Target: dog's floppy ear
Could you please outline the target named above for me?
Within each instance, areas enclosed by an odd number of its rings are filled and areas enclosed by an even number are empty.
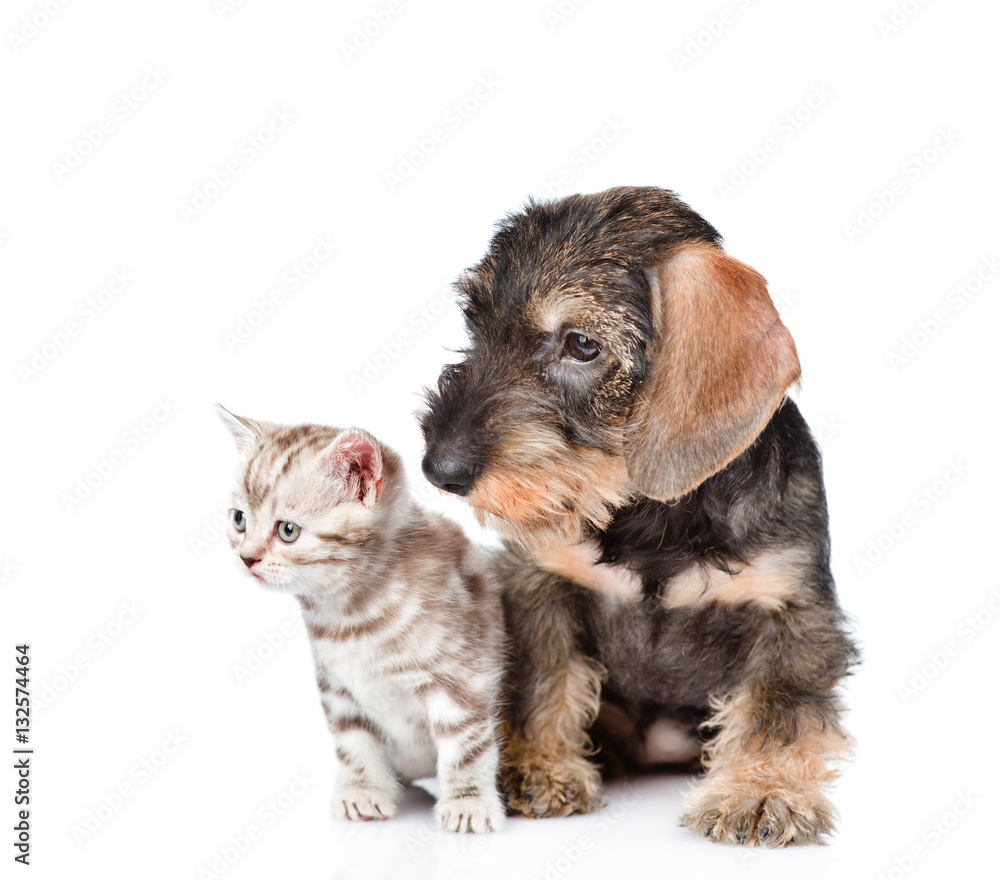
[[[753,442],[784,398],[785,392],[801,373],[794,343],[771,301],[763,276],[708,242],[684,245],[649,270],[652,292],[652,314],[656,337],[650,352],[650,366],[625,444],[625,458],[633,486],[648,497],[669,501],[681,497],[734,459]]]

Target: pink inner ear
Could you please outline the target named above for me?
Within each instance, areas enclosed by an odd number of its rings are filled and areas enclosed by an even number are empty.
[[[324,468],[329,475],[343,482],[347,487],[349,497],[364,503],[374,491],[373,501],[380,489],[382,480],[382,458],[377,446],[364,436],[354,431],[348,431],[337,438],[330,451],[324,458]]]

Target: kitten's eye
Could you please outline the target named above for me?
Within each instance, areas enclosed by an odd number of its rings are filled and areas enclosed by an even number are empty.
[[[287,543],[291,543],[295,541],[301,532],[300,526],[290,522],[279,522],[277,530],[280,538]]]
[[[246,526],[246,518],[243,512],[239,510],[232,510],[232,521],[236,531],[241,533],[245,532]]]
[[[597,358],[601,351],[601,346],[598,341],[577,331],[571,331],[566,335],[563,356],[579,362],[590,362]]]

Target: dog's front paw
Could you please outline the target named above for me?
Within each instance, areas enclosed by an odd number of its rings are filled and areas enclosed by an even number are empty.
[[[506,816],[498,795],[494,794],[490,797],[457,797],[445,798],[438,802],[435,808],[435,820],[437,827],[447,831],[480,833],[501,830]]]
[[[602,804],[598,796],[601,783],[599,770],[584,758],[576,757],[548,760],[533,756],[521,760],[505,769],[502,775],[502,787],[507,796],[508,811],[531,818],[561,817],[577,813],[588,813],[599,809]]]
[[[740,845],[778,848],[795,844],[823,843],[823,837],[833,831],[834,809],[825,796],[818,791],[797,791],[789,788],[759,789],[738,786],[726,792],[710,785],[707,790],[697,792],[688,812],[681,820],[687,827],[713,841]]]
[[[382,820],[392,817],[396,811],[396,799],[391,793],[379,790],[357,786],[345,786],[335,790],[333,797],[333,810],[336,818],[361,821]]]

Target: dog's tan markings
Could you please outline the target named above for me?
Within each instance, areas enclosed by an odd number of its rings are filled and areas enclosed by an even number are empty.
[[[523,732],[510,729],[502,739],[502,786],[507,793],[508,808],[528,817],[554,817],[591,812],[599,807],[600,776],[596,766],[587,759],[592,747],[587,731],[597,717],[602,673],[595,665],[579,655],[566,655],[559,659],[542,697]]]
[[[508,810],[529,818],[561,817],[579,813],[590,813],[600,808],[601,777],[597,767],[585,757],[567,750],[560,743],[550,740],[546,744],[530,740],[514,730],[508,730],[504,738],[501,756],[501,788],[506,793]]]
[[[732,563],[732,573],[701,563],[696,563],[668,582],[662,601],[665,608],[700,607],[715,603],[730,605],[752,603],[776,612],[784,609],[788,601],[800,594],[804,571],[810,560],[809,553],[799,547],[763,552],[746,564]]]
[[[478,479],[470,496],[470,502],[492,514],[513,521],[529,518],[534,514],[548,506],[549,497],[542,473],[537,475],[538,483],[532,484],[524,480],[514,479],[507,473],[485,473]]]
[[[538,298],[529,303],[526,317],[532,325],[545,334],[552,334],[562,329],[576,328],[585,329],[598,322],[609,324],[609,317],[593,295],[580,290],[568,289],[564,288],[553,292],[546,296]]]
[[[593,590],[607,596],[625,601],[633,601],[639,598],[642,588],[641,579],[634,573],[622,567],[598,562],[601,551],[594,540],[579,544],[568,545],[549,543],[532,550],[532,557],[538,566],[544,570],[558,575],[576,584]]]
[[[801,373],[795,347],[769,296],[764,279],[757,272],[711,245],[690,244],[651,270],[654,310],[659,316],[652,370],[641,392],[642,402],[635,413],[637,425],[625,446],[630,473],[638,489],[649,497],[670,501],[685,494],[741,454],[761,431]]]
[[[719,731],[706,747],[703,762],[708,771],[704,782],[690,794],[682,823],[714,841],[773,847],[820,842],[833,828],[835,811],[822,790],[838,776],[835,763],[849,756],[854,742],[830,716],[812,717],[800,712],[794,738],[788,742],[775,737],[762,737],[755,728],[756,702],[746,688],[727,699],[714,703],[715,714],[706,725]]]
[[[569,444],[556,433],[536,432],[515,433],[495,452],[490,467],[483,472],[466,498],[482,523],[527,547],[546,542],[573,543],[580,541],[585,527],[604,528],[609,524],[614,510],[629,499],[628,474],[622,457]]]
[[[577,323],[571,317],[573,311],[561,297],[544,297],[531,300],[527,308],[527,320],[543,334],[553,334],[569,323]]]

